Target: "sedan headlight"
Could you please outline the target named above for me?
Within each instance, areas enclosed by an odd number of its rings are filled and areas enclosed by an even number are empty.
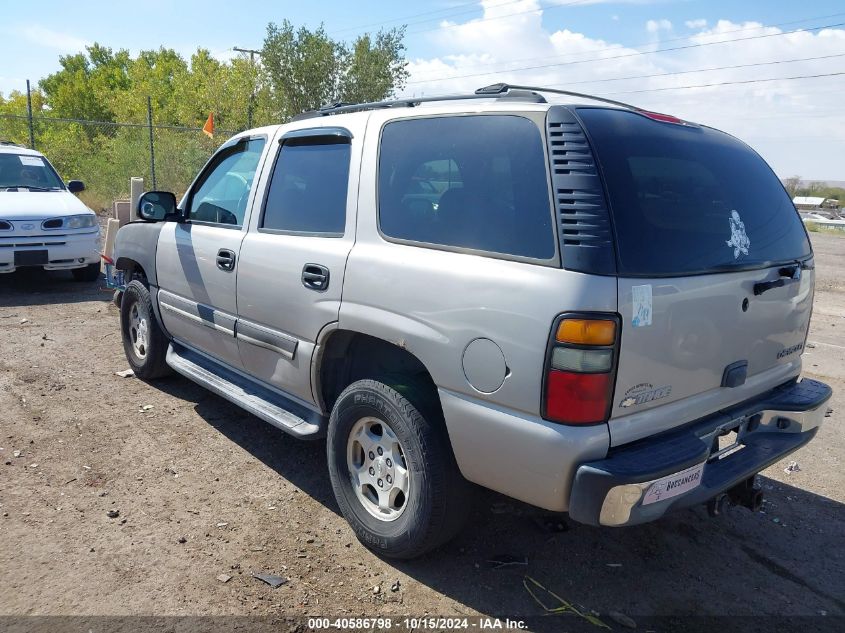
[[[62,218],[56,218],[44,221],[41,226],[45,229],[79,229],[95,227],[97,223],[95,214],[84,214]]]

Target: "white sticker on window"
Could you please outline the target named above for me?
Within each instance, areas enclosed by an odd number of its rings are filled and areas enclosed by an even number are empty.
[[[732,210],[729,220],[731,235],[731,239],[726,241],[726,244],[734,249],[734,255],[735,259],[739,258],[740,254],[749,255],[750,240],[747,236],[744,223],[741,219],[739,214],[736,210]]]
[[[19,159],[23,165],[42,167],[44,167],[44,163],[43,159],[37,156],[29,156],[19,155]]]
[[[651,325],[652,321],[652,287],[649,283],[648,285],[632,286],[633,301],[632,320],[633,327],[642,327]]]

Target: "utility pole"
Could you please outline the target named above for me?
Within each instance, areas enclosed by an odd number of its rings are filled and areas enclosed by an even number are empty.
[[[153,124],[153,118],[151,102],[151,98],[148,94],[147,99],[147,106],[149,138],[150,163],[152,187],[152,190],[155,190],[157,186],[156,182],[155,163],[154,141]]]
[[[248,120],[248,129],[253,128],[253,114],[255,95],[255,81],[253,77],[251,93],[248,105],[248,110],[247,114]],[[248,49],[237,47],[233,47],[234,52],[249,53],[251,66],[252,66],[254,72],[255,61],[255,57],[257,54],[260,58],[262,51],[253,49]]]
[[[30,81],[28,78],[26,81],[27,105],[27,114],[30,148],[35,150],[33,119],[31,95]]]

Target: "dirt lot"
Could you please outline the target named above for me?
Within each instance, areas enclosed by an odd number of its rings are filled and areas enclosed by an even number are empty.
[[[118,313],[106,291],[72,282],[67,274],[0,276],[0,593],[0,615],[46,614],[265,615],[456,615],[535,616],[543,613],[522,585],[526,573],[562,597],[605,616],[620,611],[641,624],[652,616],[717,615],[743,619],[749,629],[776,630],[763,615],[845,616],[845,471],[841,468],[845,433],[840,417],[845,408],[845,237],[814,234],[818,271],[816,305],[805,363],[807,373],[830,382],[834,388],[833,413],[815,441],[794,456],[802,470],[786,475],[783,461],[764,472],[767,503],[759,514],[737,509],[721,519],[710,519],[703,508],[680,512],[655,524],[613,531],[581,526],[480,490],[471,523],[457,540],[424,559],[400,564],[383,561],[360,546],[339,513],[328,482],[324,442],[301,443],[185,380],[175,377],[153,385],[114,374],[126,368],[118,330]],[[277,573],[291,580],[275,590],[251,577],[250,571]],[[528,561],[528,565],[495,569],[489,561],[507,556]],[[535,628],[561,627],[561,618],[544,618]],[[563,615],[566,628],[578,619]]]

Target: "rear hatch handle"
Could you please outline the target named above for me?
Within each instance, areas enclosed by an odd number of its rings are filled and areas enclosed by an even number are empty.
[[[788,283],[800,281],[802,270],[808,270],[814,268],[811,264],[797,262],[793,265],[778,268],[779,278],[776,280],[756,282],[753,288],[753,295],[758,296],[771,289],[782,287]]]

